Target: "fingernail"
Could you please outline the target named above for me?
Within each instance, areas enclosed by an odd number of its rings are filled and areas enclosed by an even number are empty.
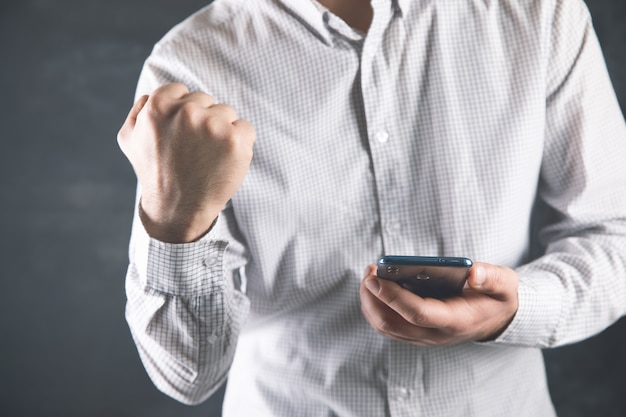
[[[376,279],[372,278],[365,281],[365,285],[368,290],[374,294],[378,294],[380,287],[380,285]]]
[[[486,276],[485,272],[483,268],[479,266],[475,266],[476,270],[475,273],[474,284],[477,286],[482,286],[486,280]]]

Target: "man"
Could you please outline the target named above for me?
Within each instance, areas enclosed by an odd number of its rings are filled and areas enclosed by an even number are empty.
[[[218,0],[180,24],[156,45],[141,74],[137,100],[117,138],[133,166],[139,181],[137,213],[132,233],[127,284],[127,319],[148,374],[162,391],[184,403],[200,403],[229,378],[224,407],[225,416],[549,416],[555,414],[547,390],[540,348],[575,342],[598,332],[625,314],[626,280],[626,128],[609,81],[587,11],[580,0],[474,0],[272,1]],[[372,263],[382,255],[467,256],[476,261],[462,295],[442,300],[420,297],[376,276]],[[532,260],[535,225],[546,252]]]

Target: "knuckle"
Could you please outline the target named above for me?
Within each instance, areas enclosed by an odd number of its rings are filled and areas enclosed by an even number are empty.
[[[146,111],[149,116],[153,118],[160,118],[168,113],[169,105],[169,100],[162,95],[153,95],[148,101],[145,106]]]
[[[230,130],[228,124],[223,121],[219,116],[211,114],[207,116],[205,125],[206,131],[208,136],[212,138],[219,138],[225,140],[225,144],[228,144],[232,138],[232,134],[228,131]]]
[[[493,273],[488,285],[488,289],[493,293],[497,293],[506,298],[515,293],[514,288],[517,289],[517,276],[514,271],[506,267],[497,266],[499,267],[493,268]]]
[[[189,91],[187,87],[184,83],[178,82],[173,82],[169,84],[184,91]]]
[[[393,323],[387,319],[383,318],[379,319],[379,320],[372,324],[372,326],[376,332],[377,332],[384,335],[392,334],[394,331],[395,327]]]
[[[198,97],[206,99],[210,102],[215,103],[215,97],[212,95],[201,91],[197,91],[191,94],[196,94]]]
[[[489,282],[491,289],[496,289],[500,287],[503,283],[504,279],[503,278],[504,272],[502,268],[500,267],[495,267],[492,272],[492,278]]]
[[[414,326],[423,327],[429,323],[429,317],[417,306],[411,303],[406,299],[402,297],[402,292],[400,291],[389,292],[385,293],[382,291],[379,295],[384,302],[395,311],[408,323]]]
[[[162,94],[156,93],[149,97],[149,98],[145,105],[148,112],[154,116],[161,117],[170,115],[174,111],[175,107],[175,100],[171,97],[166,94],[160,93]]]
[[[417,311],[413,310],[409,311],[407,311],[403,316],[407,322],[411,324],[411,325],[423,327],[427,322],[426,317],[421,313]]]
[[[190,101],[186,101],[181,104],[179,110],[178,110],[181,117],[186,121],[193,121],[198,113],[198,107],[195,102]]]
[[[391,306],[398,304],[399,298],[399,291],[400,287],[396,288],[392,286],[381,285],[378,295],[379,298],[387,304]]]
[[[158,87],[154,90],[153,94],[158,95],[169,95],[176,94],[181,95],[188,94],[189,90],[185,84],[180,82],[169,82],[171,83],[166,83]]]
[[[167,102],[169,102],[169,99],[167,95],[157,90],[155,93],[150,96],[149,103],[154,107],[162,105]]]
[[[220,112],[225,115],[225,117],[231,118],[232,120],[236,120],[238,117],[236,112],[234,108],[231,106],[227,104],[223,103],[219,103],[212,106],[212,109]]]
[[[252,145],[256,142],[256,132],[250,123],[242,120],[238,120],[236,124],[233,127],[233,134],[237,137],[239,141]]]
[[[233,139],[234,140],[241,143],[253,145],[255,139],[254,137],[254,133],[243,129],[240,129],[236,126],[230,124],[230,134]]]

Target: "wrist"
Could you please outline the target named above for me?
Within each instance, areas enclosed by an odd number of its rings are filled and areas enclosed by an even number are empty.
[[[145,229],[149,236],[162,242],[176,244],[193,242],[198,240],[208,233],[216,223],[219,212],[213,214],[208,211],[200,210],[189,211],[181,210],[156,211],[146,210],[140,199],[138,206],[139,217]]]

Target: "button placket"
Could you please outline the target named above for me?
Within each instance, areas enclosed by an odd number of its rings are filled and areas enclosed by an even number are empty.
[[[385,63],[386,58],[383,46],[383,39],[392,18],[392,11],[390,3],[385,0],[378,0],[372,3],[374,10],[374,18],[369,32],[362,45],[361,64],[361,84],[364,110],[368,128],[368,140],[376,181],[380,220],[382,225],[381,236],[385,252],[398,246],[398,223],[395,216],[394,193],[398,191],[395,186],[395,165],[394,148],[390,146],[393,138],[387,125],[390,108],[387,98],[393,93],[388,90],[394,86],[386,80],[389,68]]]

